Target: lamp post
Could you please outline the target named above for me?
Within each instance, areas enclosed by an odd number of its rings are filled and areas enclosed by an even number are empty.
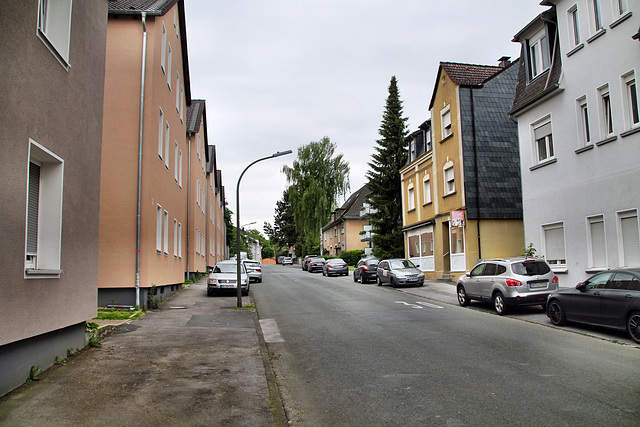
[[[240,201],[239,192],[241,179],[246,171],[253,165],[261,161],[290,154],[291,154],[293,150],[287,150],[282,152],[277,152],[269,156],[258,159],[249,164],[241,173],[238,179],[236,191],[236,248],[237,270],[237,279],[236,283],[237,287],[237,308],[242,308],[242,298],[241,275],[240,241]]]

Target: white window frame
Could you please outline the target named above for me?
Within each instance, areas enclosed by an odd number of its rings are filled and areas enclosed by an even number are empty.
[[[164,130],[165,126],[164,113],[161,107],[159,107],[159,123],[158,146],[158,155],[160,159],[163,159],[164,151],[163,152],[164,138]]]
[[[629,10],[627,2],[627,0],[614,0],[615,5],[614,8],[615,14],[619,17],[626,14]]]
[[[163,20],[162,25],[162,34],[161,61],[161,69],[164,75],[165,73],[166,75],[166,65],[165,65],[167,49],[167,34],[165,24]]]
[[[431,185],[430,175],[426,173],[425,174],[423,180],[423,193],[424,203],[422,204],[428,204],[432,202]]]
[[[441,110],[441,118],[442,136],[442,140],[452,135],[453,133],[451,118],[450,104]]]
[[[70,50],[71,24],[73,4],[73,0],[39,0],[38,5],[37,30],[37,35],[54,55],[67,71],[70,67],[70,60],[69,62]]]
[[[169,155],[170,147],[169,149],[170,143],[170,126],[168,121],[166,121],[165,128],[165,135],[164,156],[164,164],[166,169],[169,170]]]
[[[554,271],[567,271],[566,248],[566,239],[564,222],[560,222],[550,223],[541,225],[541,239],[544,256],[547,262]],[[562,257],[555,257],[552,259],[549,258],[549,251],[547,239],[547,231],[552,231],[555,230],[561,230],[562,238]]]
[[[550,115],[549,115],[541,119],[531,125],[532,146],[535,162],[535,164],[543,164],[552,160],[555,159],[555,152],[553,144],[553,133],[552,120]],[[542,159],[540,148],[541,144],[544,144],[544,153],[545,155]]]
[[[178,258],[182,259],[182,225],[179,221],[178,224]]]
[[[179,175],[179,153],[178,142],[174,140],[174,179],[177,184],[179,179],[178,173]]]
[[[600,3],[600,0],[591,0],[590,4],[590,8],[591,18],[594,34],[604,30],[604,27],[602,19],[602,11]]]
[[[588,264],[590,269],[606,269],[608,265],[608,260],[606,246],[606,231],[604,215],[603,214],[586,217],[587,233],[588,259]],[[596,261],[597,256],[593,255],[597,253],[601,253],[604,259],[600,262]],[[597,234],[593,232],[597,230]]]
[[[573,47],[578,47],[581,43],[580,25],[579,14],[577,3],[567,10],[568,16],[568,25],[570,32],[570,40]]]
[[[162,227],[163,215],[163,210],[161,205],[157,203],[156,214],[157,212],[156,219],[156,249],[157,253],[162,253],[162,241],[163,243],[162,235],[163,225]]]
[[[167,210],[164,210],[163,215],[163,223],[164,229],[163,227],[164,237],[163,242],[164,254],[167,255],[169,254],[169,214]]]
[[[625,123],[625,129],[628,130],[634,129],[640,127],[640,110],[637,85],[637,80],[635,77],[635,71],[632,70],[621,77],[622,90],[624,94],[623,100],[623,104]]]
[[[177,258],[178,254],[178,224],[177,219],[174,218],[173,222],[174,226],[174,258]]]
[[[172,51],[171,44],[167,42],[167,54],[166,61],[167,63],[166,68],[167,84],[170,91],[171,91],[171,80],[172,58]]]
[[[178,184],[180,188],[182,188],[182,184],[183,166],[183,155],[181,150],[179,150],[178,157],[179,157],[178,166]]]
[[[455,173],[453,161],[449,161],[445,163],[443,168],[444,188],[443,188],[445,196],[451,194],[455,193],[456,189],[455,188]]]
[[[542,29],[528,41],[528,55],[530,64],[530,79],[532,80],[547,70],[550,66],[549,49],[547,38],[546,29]]]
[[[195,252],[198,256],[200,253],[200,232],[199,228],[196,227],[196,231],[195,246]]]
[[[415,192],[413,183],[410,183],[407,188],[407,193],[408,211],[411,211],[415,210],[416,206],[415,199]]]
[[[176,112],[179,113],[180,113],[180,90],[178,90],[181,86],[180,85],[180,74],[178,70],[176,73],[176,86],[175,86],[177,90],[176,89]]]
[[[614,135],[615,129],[612,113],[612,109],[611,96],[608,83],[598,88],[599,106],[599,119],[601,132],[600,135],[603,140],[608,138]]]
[[[640,256],[636,253],[640,253],[640,222],[638,218],[638,209],[629,209],[622,211],[616,212],[617,221],[618,241],[619,263],[620,267],[640,267]],[[628,224],[623,224],[623,220],[626,220],[635,218],[635,230],[631,230],[631,234],[624,234],[624,227],[628,227]],[[632,259],[635,255],[637,259]]]
[[[25,253],[24,278],[59,278],[62,273],[61,266],[62,222],[64,175],[64,160],[60,157],[30,138],[27,165],[25,224]],[[32,163],[38,166],[39,170],[37,194],[30,194],[30,169]],[[35,242],[30,237],[29,229],[36,230]],[[36,223],[31,225],[30,220]],[[36,212],[32,212],[35,206]],[[30,197],[32,204],[30,208]]]
[[[577,109],[579,129],[578,129],[581,146],[587,146],[591,144],[591,134],[589,117],[588,112],[587,98],[584,96],[577,100]]]

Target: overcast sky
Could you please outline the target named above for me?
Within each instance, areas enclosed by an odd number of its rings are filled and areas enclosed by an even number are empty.
[[[440,61],[495,65],[502,56],[518,57],[520,45],[511,41],[514,35],[546,8],[539,5],[539,0],[264,0],[185,0],[187,36],[192,98],[207,100],[208,143],[216,146],[218,167],[222,171],[227,201],[236,221],[236,186],[240,172],[253,161],[279,151],[292,149],[294,154],[257,163],[245,173],[240,186],[240,223],[263,232],[264,221],[273,222],[275,206],[287,185],[281,166],[293,163],[300,146],[328,136],[350,164],[351,172],[349,178],[352,193],[366,183],[365,175],[378,135],[391,77],[396,76],[410,132],[430,117],[428,107]]]

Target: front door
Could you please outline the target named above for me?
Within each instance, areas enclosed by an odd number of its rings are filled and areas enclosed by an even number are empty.
[[[443,254],[443,270],[444,274],[448,274],[451,270],[451,266],[450,262],[451,258],[450,253],[450,240],[449,225],[449,221],[442,223],[442,232]]]

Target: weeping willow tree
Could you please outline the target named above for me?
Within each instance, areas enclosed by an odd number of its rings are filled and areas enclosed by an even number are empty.
[[[283,171],[289,184],[289,200],[293,208],[294,218],[298,239],[296,243],[298,255],[303,255],[309,251],[318,251],[322,227],[328,222],[339,197],[346,195],[350,188],[349,181],[350,166],[341,153],[334,157],[336,147],[326,135],[319,141],[310,143],[298,148],[297,158],[290,167],[285,164]]]

